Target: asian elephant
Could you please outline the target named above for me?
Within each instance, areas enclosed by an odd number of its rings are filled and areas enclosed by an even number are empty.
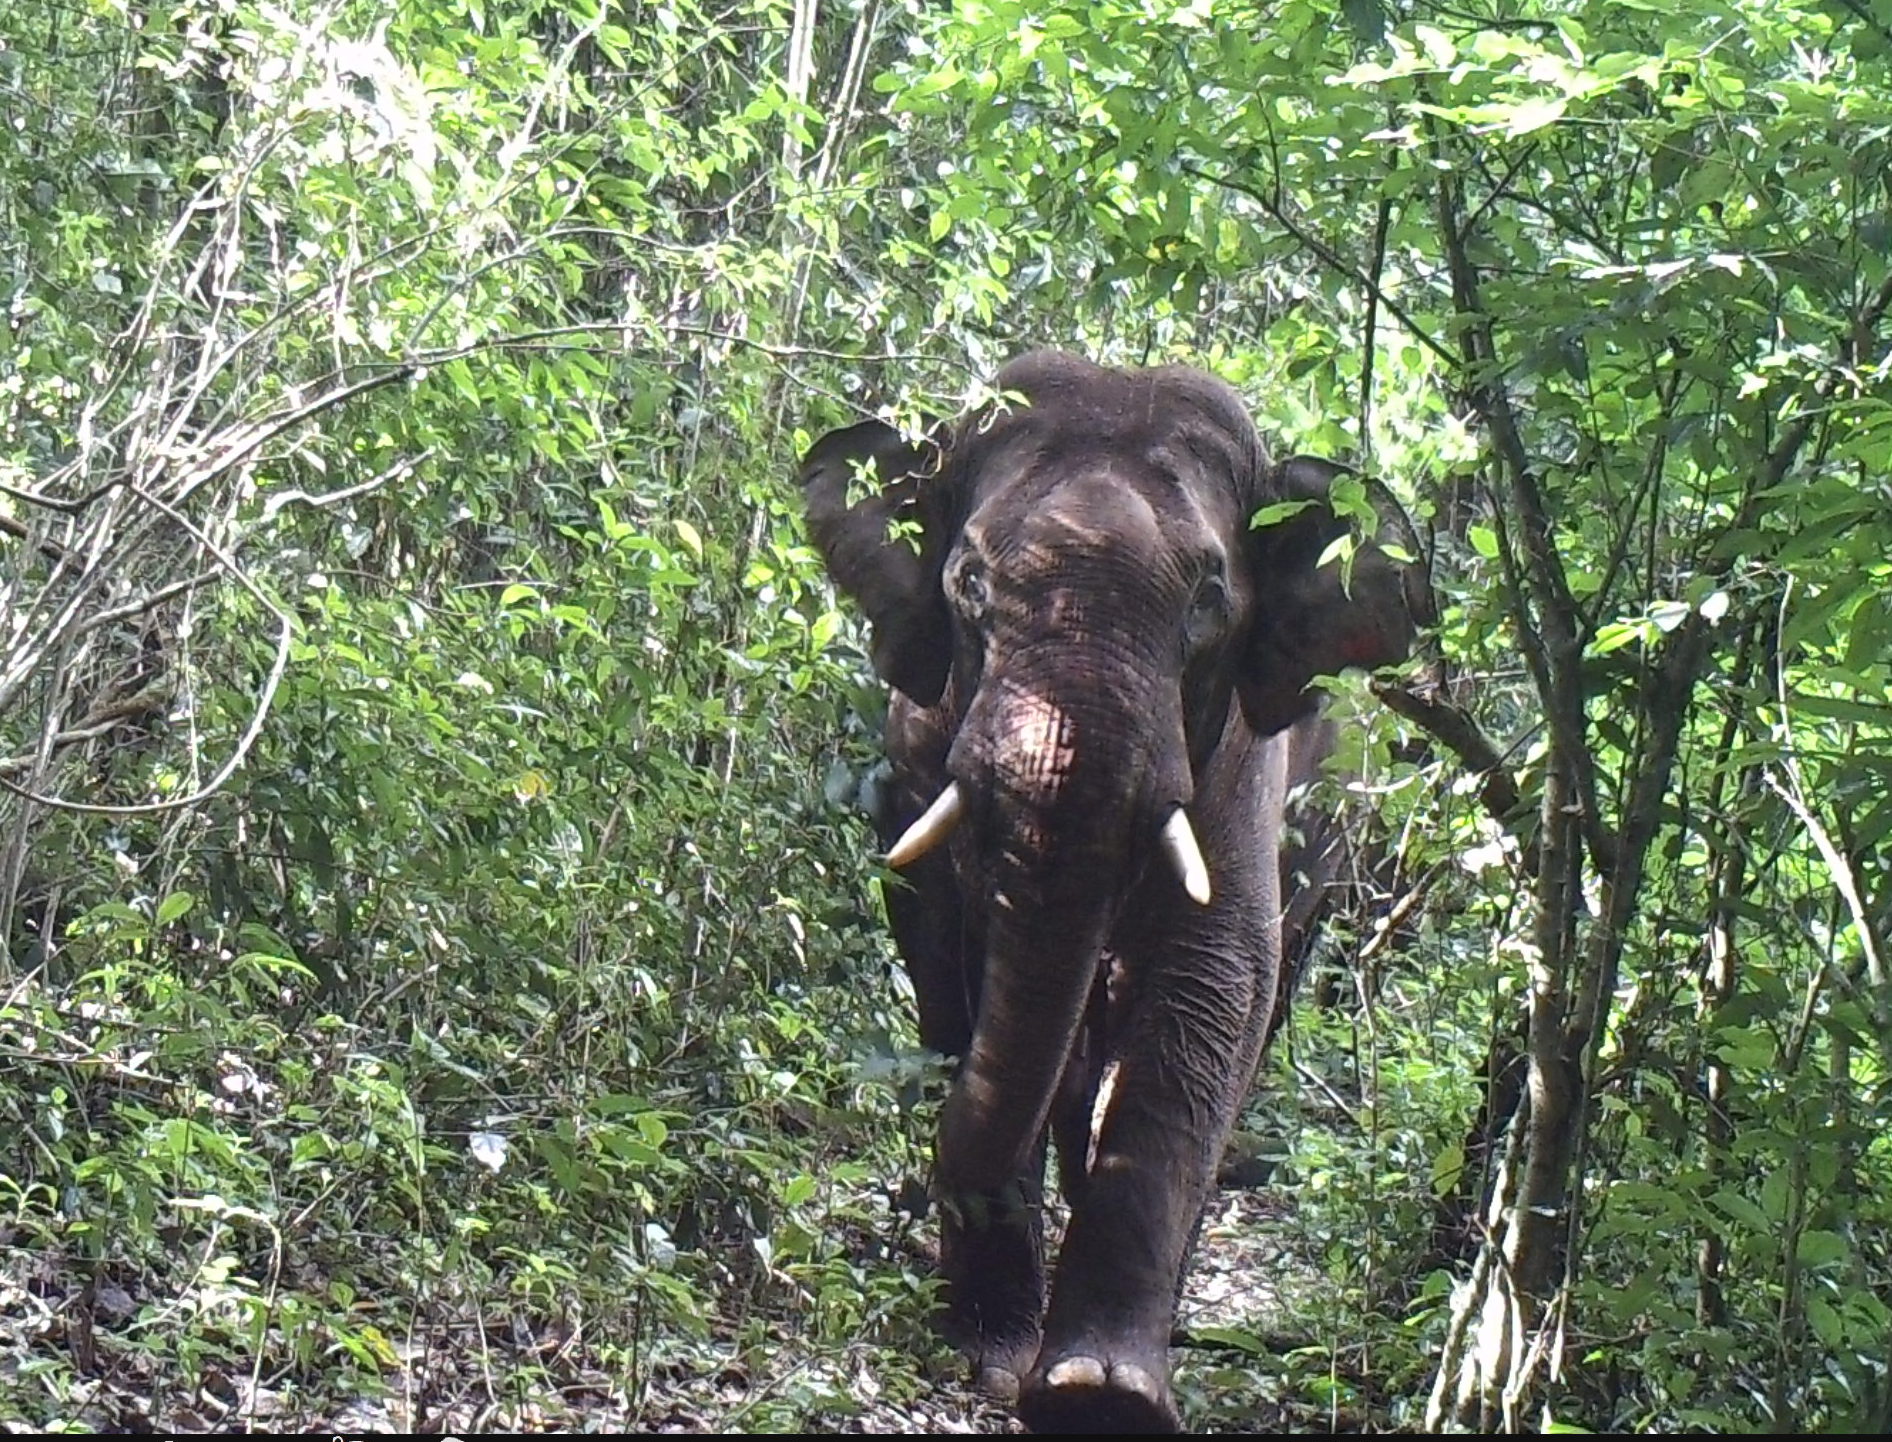
[[[893,689],[885,736],[893,773],[878,826],[905,884],[888,887],[888,912],[917,997],[922,1042],[957,1061],[935,1148],[949,1332],[970,1352],[982,1386],[1011,1398],[1032,1430],[1174,1430],[1167,1352],[1182,1271],[1227,1138],[1272,1025],[1282,960],[1281,826],[1290,776],[1310,774],[1331,741],[1308,683],[1317,675],[1399,661],[1412,638],[1406,571],[1371,546],[1357,552],[1349,575],[1322,555],[1347,526],[1325,502],[1339,467],[1312,458],[1270,461],[1236,392],[1193,368],[1107,369],[1066,353],[1038,352],[1009,363],[993,382],[1002,399],[916,443],[874,420],[823,435],[800,469],[811,536],[834,580],[867,614],[874,668]],[[1046,1302],[1042,1205],[1047,1133],[1056,1139],[1070,1218]],[[1100,1118],[1096,1105],[1107,1067],[1116,1068]]]

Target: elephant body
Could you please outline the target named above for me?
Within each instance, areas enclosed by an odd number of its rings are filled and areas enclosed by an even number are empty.
[[[1349,578],[1321,560],[1345,527],[1325,501],[1337,468],[1315,460],[1269,461],[1235,392],[1192,368],[1116,371],[1046,351],[1012,362],[994,381],[1007,398],[916,444],[873,421],[822,437],[801,469],[812,536],[836,582],[866,609],[875,667],[892,686],[885,741],[893,772],[877,824],[904,881],[887,889],[888,912],[918,1000],[921,1041],[958,1062],[935,1150],[949,1325],[987,1389],[1012,1397],[1033,1430],[1171,1430],[1177,1425],[1166,1356],[1181,1275],[1222,1151],[1280,1010],[1284,911],[1291,933],[1306,929],[1334,838],[1314,817],[1284,867],[1281,839],[1290,786],[1314,774],[1332,739],[1306,686],[1315,675],[1398,660],[1410,639],[1405,576],[1376,551],[1358,553]],[[1047,1299],[1042,1206],[1047,1138],[1055,1138],[1070,1218]],[[1313,878],[1283,896],[1283,874]],[[1269,507],[1278,523],[1250,526]]]

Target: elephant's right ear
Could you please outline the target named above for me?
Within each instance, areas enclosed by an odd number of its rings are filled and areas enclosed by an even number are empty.
[[[950,662],[951,626],[940,578],[946,547],[939,468],[943,463],[942,432],[925,442],[912,443],[881,421],[867,421],[823,435],[804,458],[800,473],[811,538],[836,584],[862,607],[872,627],[870,655],[877,674],[918,703],[929,707],[940,699]]]

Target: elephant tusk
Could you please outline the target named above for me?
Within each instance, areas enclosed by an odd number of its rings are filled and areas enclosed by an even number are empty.
[[[1179,806],[1164,825],[1161,835],[1163,849],[1178,875],[1187,894],[1200,905],[1208,905],[1212,894],[1207,868],[1185,811]]]
[[[953,781],[905,832],[888,852],[887,861],[891,867],[902,868],[919,859],[946,839],[961,820],[964,812],[964,799],[958,783]]]

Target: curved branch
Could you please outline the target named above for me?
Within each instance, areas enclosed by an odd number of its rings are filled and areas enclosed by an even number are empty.
[[[181,527],[278,621],[276,654],[251,717],[229,758],[208,783],[186,796],[158,802],[117,805],[78,802],[41,793],[16,785],[0,774],[0,789],[41,806],[82,814],[114,816],[151,815],[178,811],[200,804],[222,788],[246,758],[262,730],[290,660],[293,619],[255,584],[224,548],[217,545],[196,524],[170,504],[135,485],[126,486],[128,492],[162,512]]]

